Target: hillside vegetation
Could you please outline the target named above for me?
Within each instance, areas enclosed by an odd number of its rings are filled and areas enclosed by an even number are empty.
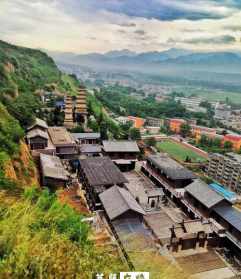
[[[68,93],[74,95],[77,91],[79,85],[78,82],[74,76],[68,76],[60,72],[53,60],[48,55],[41,51],[15,46],[2,41],[0,41],[0,101],[6,106],[8,110],[15,118],[19,120],[20,124],[24,127],[28,126],[33,120],[35,114],[41,107],[37,90],[42,89],[57,92],[61,94]]]

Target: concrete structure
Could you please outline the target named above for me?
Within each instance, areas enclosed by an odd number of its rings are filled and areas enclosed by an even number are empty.
[[[160,127],[164,125],[164,119],[149,117],[147,117],[145,125],[151,127],[159,127],[160,130]]]
[[[139,117],[129,116],[128,117],[129,121],[133,122],[133,127],[139,129],[143,128],[145,123],[145,119]]]
[[[215,115],[214,117],[218,120],[228,120],[230,118],[231,114],[231,107],[225,104],[222,104],[218,103],[215,107]]]
[[[232,145],[233,150],[238,151],[241,149],[241,137],[240,135],[236,135],[228,134],[229,135],[225,135],[222,142],[223,142],[224,145],[226,142],[230,142]]]
[[[169,122],[169,127],[171,131],[177,134],[179,134],[181,130],[181,126],[187,122],[183,119],[170,119]]]
[[[204,135],[208,137],[208,138],[212,138],[212,139],[216,137],[217,137],[217,133],[216,129],[212,128],[210,128],[202,126],[195,125],[191,125],[191,130],[192,136],[196,138],[197,142],[198,141],[200,140],[202,135]]]
[[[182,250],[193,249],[210,246],[214,247],[219,245],[220,238],[213,229],[211,221],[205,221],[198,219],[200,220],[194,220],[182,221],[181,223],[173,225],[170,229],[171,233],[169,248],[172,252],[178,252]]]
[[[214,179],[223,185],[234,191],[239,194],[241,194],[241,156],[237,154],[233,153],[229,153],[225,156],[220,154],[210,154],[209,159],[209,163],[206,170],[207,174]]]
[[[206,113],[207,111],[207,109],[203,107],[200,106],[200,105],[204,100],[202,98],[194,97],[175,97],[175,101],[180,102],[188,111],[197,112],[201,112]]]

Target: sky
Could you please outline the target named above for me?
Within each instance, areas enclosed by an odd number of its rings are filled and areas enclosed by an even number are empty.
[[[114,50],[128,49],[137,52],[160,51],[172,48],[183,48],[198,51],[225,51],[236,50],[241,51],[241,0],[0,0],[0,39],[15,44],[33,48],[39,48],[54,51],[81,53],[88,53],[97,52],[102,53]]]

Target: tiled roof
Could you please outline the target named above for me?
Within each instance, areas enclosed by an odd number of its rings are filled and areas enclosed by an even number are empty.
[[[130,210],[138,213],[145,216],[145,212],[130,193],[130,192],[123,188],[121,188],[117,186],[114,186],[99,195],[101,201],[110,220],[112,220],[116,218],[129,211]]]
[[[82,159],[80,161],[81,168],[84,173],[86,178],[87,178],[89,185],[94,187],[97,186],[102,186],[104,185],[109,186],[119,184],[128,183],[127,179],[124,176],[118,168],[111,160],[109,157],[96,157],[92,158]]]
[[[206,183],[199,179],[196,180],[185,188],[185,191],[192,195],[195,198],[205,206],[208,208],[210,208],[216,205],[225,199],[215,191],[210,188]]]
[[[191,179],[197,178],[196,177],[193,172],[192,172],[184,167],[180,164],[168,156],[169,155],[158,153],[160,154],[153,155],[149,155],[147,158],[147,160],[151,162],[153,164],[159,169],[166,174],[166,176],[174,180]]]
[[[67,181],[69,173],[65,170],[60,159],[58,157],[44,154],[40,154],[40,161],[42,169],[43,175],[45,177],[46,177],[63,180]]]
[[[103,141],[103,148],[105,152],[132,152],[136,153],[140,152],[140,151],[136,142],[134,141]]]

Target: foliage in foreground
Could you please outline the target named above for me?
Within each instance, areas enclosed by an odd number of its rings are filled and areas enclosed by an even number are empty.
[[[77,278],[86,279],[91,278],[93,272],[111,272],[119,268],[119,263],[115,258],[94,247],[88,238],[90,232],[88,226],[82,222],[82,218],[69,207],[65,205],[60,204],[54,194],[50,194],[47,190],[41,192],[34,188],[30,188],[24,195],[20,201],[11,206],[0,205],[0,278],[15,278],[13,279],[38,278],[44,279],[53,278]]]

